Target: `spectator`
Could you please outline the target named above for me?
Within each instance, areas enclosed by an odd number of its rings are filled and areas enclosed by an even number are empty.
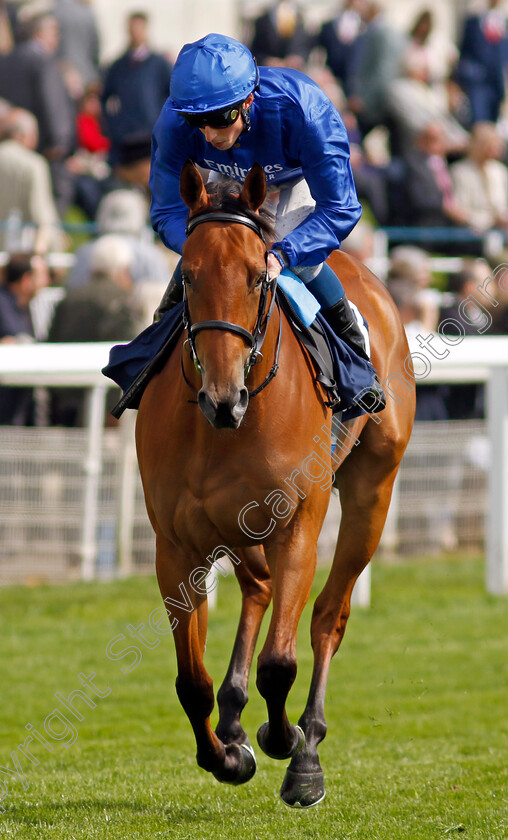
[[[149,137],[155,122],[168,95],[171,72],[171,64],[166,58],[150,50],[148,42],[148,16],[142,12],[135,12],[128,17],[129,45],[127,51],[110,65],[105,74],[102,96],[107,133],[111,141],[110,161],[113,166],[119,163],[123,143],[128,137]]]
[[[69,62],[79,73],[81,85],[83,92],[90,84],[99,82],[99,33],[95,15],[90,0],[57,0],[54,10],[60,29],[60,37],[57,55],[60,61]]]
[[[149,183],[151,160],[151,136],[142,134],[125,137],[119,145],[117,151],[117,158],[112,171],[112,177],[105,186],[105,191],[121,188],[134,188],[140,190],[148,199],[150,195]]]
[[[147,223],[148,205],[142,195],[132,190],[114,190],[106,195],[101,201],[97,214],[97,226],[100,235],[113,234],[126,239],[132,250],[132,260],[130,268],[132,279],[135,285],[148,282],[166,286],[168,281],[168,263],[162,251],[144,236],[148,232]],[[84,286],[88,281],[95,242],[84,243],[76,252],[74,264],[68,275],[66,284],[68,289]]]
[[[486,300],[478,291],[492,271],[484,259],[470,259],[465,261],[461,271],[450,276],[448,280],[448,293],[452,300],[441,309],[440,316],[439,332],[456,337],[460,327],[461,334],[477,336],[489,332],[493,320],[492,315],[486,307]],[[449,385],[445,399],[449,419],[476,419],[484,416],[484,386],[479,384]]]
[[[417,286],[410,277],[398,276],[397,278],[389,279],[387,285],[391,295],[398,309],[408,340],[416,339],[418,335],[424,337],[429,334],[425,322],[425,313],[422,308],[421,295]],[[416,404],[415,421],[438,421],[448,419],[446,401],[447,390],[445,386],[437,385],[416,384]]]
[[[104,133],[101,119],[102,109],[100,97],[101,89],[99,83],[91,83],[87,88],[84,94],[77,117],[77,142],[78,148],[90,153],[104,155],[109,151],[111,143]]]
[[[0,193],[0,219],[15,221],[17,230],[11,232],[15,236],[22,236],[22,225],[33,224],[36,230],[28,231],[28,235],[34,239],[29,245],[40,254],[48,249],[61,250],[65,245],[65,239],[53,197],[50,170],[47,160],[35,150],[38,143],[38,131],[37,122],[32,113],[20,108],[11,108],[3,123],[3,138],[0,142],[0,179],[2,186]],[[1,232],[0,238],[3,239],[3,247],[11,250],[24,243],[8,241],[9,229]]]
[[[425,77],[436,93],[442,95],[441,106],[445,107],[445,96],[443,87],[446,83],[458,60],[458,48],[450,41],[444,39],[441,33],[436,33],[433,13],[428,8],[418,14],[409,32],[409,37],[405,52],[405,58],[417,62],[419,66],[425,69]]]
[[[456,197],[459,203],[467,209],[467,223],[478,232],[484,232],[496,226],[508,231],[508,167],[500,160],[503,156],[505,144],[494,123],[478,122],[472,128],[471,139],[466,157],[452,165],[450,169]]]
[[[109,174],[105,177],[95,180],[87,178],[86,189],[86,195],[83,201],[83,194],[79,199],[90,218],[95,220],[100,202],[105,195],[114,190],[133,190],[141,195],[146,201],[150,200],[150,189],[149,184],[151,160],[151,136],[142,134],[124,138],[117,148],[115,163],[108,170]],[[78,181],[78,188],[83,185]]]
[[[359,46],[357,69],[353,82],[349,102],[350,108],[356,113],[361,131],[364,135],[377,125],[386,123],[388,115],[386,107],[386,92],[389,85],[399,74],[400,62],[406,41],[403,34],[389,24],[379,3],[374,0],[369,0],[366,14],[367,28]]]
[[[390,263],[387,275],[387,285],[390,290],[393,283],[401,281],[413,288],[419,312],[419,320],[423,329],[427,332],[437,330],[439,308],[441,301],[441,295],[436,289],[432,288],[433,280],[429,255],[425,250],[412,245],[403,245],[392,249],[390,256]]]
[[[500,8],[501,0],[488,0],[487,9],[483,14],[475,14],[466,18],[460,50],[460,56],[458,68],[458,79],[469,97],[472,113],[472,122],[485,121],[497,122],[505,93],[503,62],[506,57],[507,42],[506,29],[506,18]]]
[[[362,218],[353,229],[351,232],[341,244],[341,250],[357,259],[361,262],[368,265],[372,264],[374,271],[375,243],[374,228],[366,221]]]
[[[437,226],[445,226],[453,224],[467,225],[469,214],[468,209],[461,205],[456,198],[453,183],[446,158],[446,146],[443,128],[440,122],[430,122],[416,136],[415,145],[405,157],[404,183],[407,200],[407,219],[411,225],[428,227]]]
[[[72,200],[72,180],[64,162],[74,147],[75,139],[75,117],[71,102],[63,80],[55,54],[58,47],[59,35],[58,23],[53,15],[45,15],[34,20],[30,27],[30,37],[16,46],[11,53],[0,57],[0,95],[8,99],[12,104],[30,111],[38,120],[39,134],[38,151],[45,155],[50,162],[53,187],[59,212],[63,213]]]
[[[447,106],[430,83],[428,60],[423,52],[410,50],[406,52],[401,61],[401,76],[391,81],[386,90],[386,108],[391,119],[392,133],[392,151],[402,156],[408,146],[412,144],[414,135],[423,130],[428,123],[439,123],[442,127],[447,154],[463,152],[468,140],[468,133],[450,113]]]
[[[141,326],[140,311],[132,295],[133,284],[131,275],[132,249],[123,237],[108,235],[99,238],[94,244],[91,259],[91,272],[88,282],[83,286],[69,290],[66,296],[56,307],[48,337],[49,342],[129,341],[136,335]],[[84,425],[84,393],[79,389],[56,389],[52,394],[51,416],[53,424],[69,426]]]
[[[418,290],[414,283],[410,280],[405,278],[396,278],[389,281],[387,285],[389,291],[396,305],[408,339],[416,338],[417,334],[422,334],[425,327],[422,320],[422,315],[421,306],[418,300]]]
[[[109,139],[103,134],[101,117],[102,113],[102,107],[100,97],[100,86],[96,83],[92,83],[87,88],[80,104],[76,118],[77,136],[77,147],[75,152],[67,161],[67,165],[74,177],[74,203],[84,211],[90,220],[95,220],[96,212],[104,190],[104,182],[110,174],[110,168],[107,162],[108,153],[111,145]]]
[[[303,70],[308,59],[310,51],[313,45],[313,40],[306,30],[301,14],[295,2],[288,0],[276,0],[268,10],[254,21],[254,31],[250,46],[251,51],[259,64],[266,65],[278,65]]]
[[[41,257],[24,254],[11,254],[3,272],[3,282],[0,286],[0,343],[25,343],[35,341],[33,324],[29,305],[40,289],[48,284],[49,278],[46,264]],[[0,392],[0,425],[29,425],[33,424],[34,407],[32,389],[9,387],[1,387]]]
[[[351,80],[356,69],[359,40],[364,30],[364,17],[367,7],[367,0],[346,0],[343,7],[335,17],[325,22],[321,27],[318,38],[319,45],[324,48],[326,56],[326,64],[339,82],[347,96],[351,91]]]
[[[371,161],[362,141],[355,117],[351,112],[345,111],[343,116],[350,141],[351,164],[358,196],[361,200],[367,202],[376,222],[380,225],[386,225],[389,221],[389,213],[386,168]]]

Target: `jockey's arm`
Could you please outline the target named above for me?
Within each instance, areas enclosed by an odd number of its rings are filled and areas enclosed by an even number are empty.
[[[316,205],[313,212],[281,241],[274,244],[274,248],[280,248],[286,256],[290,266],[312,266],[323,262],[335,248],[339,248],[342,241],[351,231],[360,218],[362,211],[357,195],[351,168],[348,136],[340,115],[331,104],[322,109],[316,118],[313,114],[302,115],[301,131],[293,131],[288,142],[292,147],[289,152],[292,158],[298,155],[304,176]]]
[[[166,247],[181,255],[186,236],[185,231],[188,215],[188,209],[181,198],[180,193],[180,173],[186,159],[192,155],[192,150],[179,149],[174,139],[167,136],[171,131],[165,119],[163,111],[155,126],[152,138],[152,160],[150,178],[150,187],[152,198],[150,213],[152,225]]]

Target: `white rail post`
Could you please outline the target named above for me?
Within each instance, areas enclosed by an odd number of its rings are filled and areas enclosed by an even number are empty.
[[[87,396],[87,411],[88,445],[84,469],[86,479],[84,503],[81,551],[81,578],[87,582],[95,578],[95,564],[97,552],[97,540],[98,498],[100,486],[100,477],[102,470],[102,446],[106,396],[108,384],[95,385]]]
[[[353,591],[351,601],[351,605],[366,608],[370,607],[371,601],[371,564],[369,563],[364,569],[356,581]]]
[[[121,469],[118,520],[118,573],[120,577],[130,576],[133,572],[133,534],[135,506],[136,482],[137,465],[134,434],[136,413],[131,410],[125,412],[121,420]]]
[[[508,595],[508,371],[506,367],[491,367],[487,390],[488,427],[491,451],[489,477],[486,581],[487,590],[492,594],[501,595]]]

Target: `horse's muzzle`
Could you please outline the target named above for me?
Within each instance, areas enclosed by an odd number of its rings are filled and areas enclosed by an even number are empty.
[[[247,388],[244,386],[240,388],[232,388],[226,399],[218,399],[203,387],[198,394],[198,403],[201,410],[206,418],[213,427],[217,429],[236,429],[240,426],[248,406],[249,396]]]

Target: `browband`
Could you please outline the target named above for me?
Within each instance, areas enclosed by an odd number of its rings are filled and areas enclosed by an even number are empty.
[[[187,236],[200,224],[207,222],[211,222],[216,221],[243,224],[251,229],[265,242],[262,228],[254,221],[247,216],[239,213],[234,213],[215,211],[198,214],[189,220],[185,231]]]

